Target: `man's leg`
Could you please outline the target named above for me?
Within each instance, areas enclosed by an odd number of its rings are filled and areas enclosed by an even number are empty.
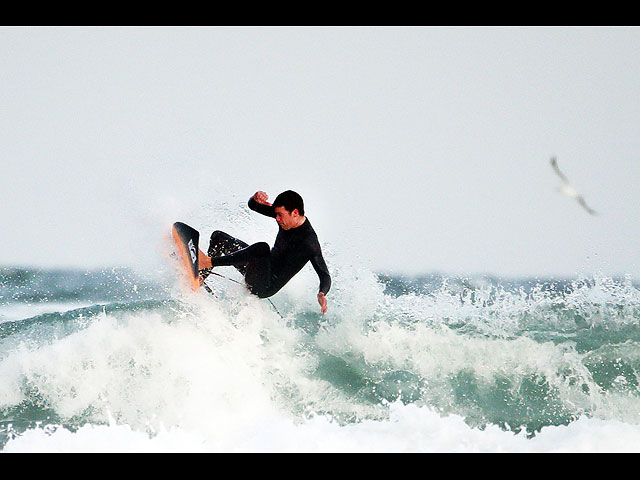
[[[213,258],[225,255],[225,256],[248,247],[250,245],[240,240],[235,238],[221,231],[214,231],[211,236],[208,251],[208,256]],[[246,270],[245,266],[238,266],[237,268],[243,276]]]
[[[211,236],[208,251],[207,250],[208,256],[212,258],[230,254],[240,250],[249,246],[248,244],[221,231],[214,231]],[[212,267],[207,265],[208,261],[203,252],[199,252],[200,258],[199,262],[200,266],[200,276],[203,282],[208,277],[211,271]],[[240,265],[235,268],[244,276],[246,272],[246,265]]]
[[[271,285],[272,281],[271,274],[271,252],[268,243],[261,243],[255,244],[254,260],[247,264],[245,276],[245,281],[251,293],[261,298],[265,298],[270,295]]]
[[[252,293],[259,296],[263,296],[264,292],[269,290],[271,282],[271,254],[269,245],[264,242],[260,242],[224,256],[212,257],[211,262],[212,267],[221,266],[233,266],[239,270],[243,268],[246,283]]]

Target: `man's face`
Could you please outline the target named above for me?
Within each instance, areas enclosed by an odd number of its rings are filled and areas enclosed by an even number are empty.
[[[299,217],[299,213],[297,209],[294,209],[293,212],[288,212],[285,207],[275,207],[276,221],[281,228],[288,230],[295,227],[297,223]]]

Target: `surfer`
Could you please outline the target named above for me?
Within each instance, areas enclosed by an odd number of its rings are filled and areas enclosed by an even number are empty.
[[[245,282],[252,294],[264,299],[275,294],[310,261],[320,280],[320,284],[317,299],[323,314],[327,312],[327,301],[326,297],[331,285],[331,279],[316,233],[305,215],[303,198],[295,192],[288,190],[278,195],[272,204],[268,202],[268,195],[262,191],[256,192],[249,200],[248,205],[251,210],[276,220],[279,230],[272,249],[265,241],[250,245],[221,231],[214,231],[211,236],[207,256],[200,250],[198,261],[201,278],[206,278],[212,268],[220,266],[233,266],[244,276]]]

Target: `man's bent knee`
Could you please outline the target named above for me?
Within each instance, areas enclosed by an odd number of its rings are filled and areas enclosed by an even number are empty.
[[[270,255],[270,248],[268,243],[264,242],[260,242],[253,245],[254,250],[256,255],[261,257],[265,257]]]
[[[216,240],[220,238],[226,238],[230,236],[224,232],[217,230],[211,234],[210,239],[212,241]]]

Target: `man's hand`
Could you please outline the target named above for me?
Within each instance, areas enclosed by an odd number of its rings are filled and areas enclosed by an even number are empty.
[[[322,315],[323,313],[324,315],[327,311],[327,301],[324,293],[320,291],[317,295],[318,302],[321,308]]]
[[[254,199],[257,203],[266,205],[271,206],[271,203],[268,203],[267,201],[269,197],[266,193],[262,191],[259,191],[254,194]]]

